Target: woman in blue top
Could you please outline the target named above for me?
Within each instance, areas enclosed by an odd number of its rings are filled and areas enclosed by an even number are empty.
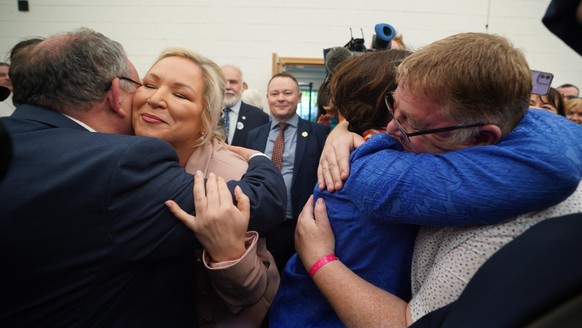
[[[405,302],[409,301],[410,261],[417,225],[450,226],[498,223],[529,211],[540,210],[564,200],[577,186],[582,175],[582,146],[574,141],[582,138],[582,130],[556,115],[535,110],[527,112],[531,87],[531,76],[525,58],[502,38],[480,33],[468,33],[449,38],[427,47],[429,51],[415,53],[403,61],[426,61],[423,71],[397,88],[394,104],[383,92],[360,100],[377,105],[388,99],[385,105],[392,115],[399,114],[387,126],[393,135],[377,134],[353,152],[350,158],[351,172],[342,189],[333,193],[315,188],[315,198],[325,197],[329,217],[336,239],[336,256],[352,271],[372,284],[393,294]],[[283,274],[280,287],[271,310],[271,324],[275,327],[295,326],[299,327],[344,326],[330,304],[310,278],[302,264],[295,255],[288,263]],[[337,74],[342,83],[364,83],[353,76]],[[432,147],[432,151],[417,151],[422,142]],[[341,104],[340,94],[333,94],[334,104]],[[482,60],[492,64],[482,69]],[[349,94],[344,96],[359,98],[359,94]],[[304,264],[310,268],[314,260]],[[342,289],[341,282],[334,287]],[[473,143],[462,143],[466,139]]]

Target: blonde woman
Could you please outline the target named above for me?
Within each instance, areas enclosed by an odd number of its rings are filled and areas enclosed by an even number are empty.
[[[166,141],[174,147],[179,157],[180,164],[193,174],[199,170],[206,176],[211,173],[224,178],[226,181],[239,179],[246,171],[248,165],[244,158],[229,150],[224,142],[224,131],[216,126],[222,112],[225,81],[221,70],[213,61],[185,48],[173,47],[164,50],[144,77],[143,84],[135,93],[133,104],[133,124],[136,135],[155,137]],[[242,258],[232,261],[219,261],[213,257],[213,251],[207,246],[200,258],[200,271],[198,275],[198,298],[197,315],[201,326],[259,326],[266,314],[279,283],[279,276],[272,256],[266,249],[263,238],[259,240],[257,232],[253,231],[243,235],[246,251]],[[261,233],[261,227],[253,227]]]
[[[574,98],[569,100],[568,100],[565,105],[566,113],[566,117],[570,120],[578,124],[582,124],[582,98]]]

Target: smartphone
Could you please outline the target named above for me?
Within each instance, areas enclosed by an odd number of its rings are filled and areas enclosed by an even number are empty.
[[[532,70],[532,93],[540,95],[546,95],[550,89],[553,78],[553,74],[548,72],[543,72],[535,70]]]

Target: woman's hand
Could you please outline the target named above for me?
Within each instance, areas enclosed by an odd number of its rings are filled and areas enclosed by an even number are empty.
[[[311,196],[305,205],[298,218],[295,236],[295,246],[299,256],[307,271],[309,271],[312,265],[320,258],[334,252],[335,244],[335,237],[327,215],[325,201],[321,198],[318,199],[314,210],[313,203],[313,196]]]
[[[250,200],[237,185],[234,191],[238,206],[233,205],[231,194],[223,178],[210,173],[207,180],[205,190],[203,174],[197,170],[193,189],[194,195],[196,216],[192,216],[181,209],[178,204],[170,200],[165,203],[172,213],[188,227],[192,230],[211,258],[212,262],[218,262],[236,260],[243,256],[246,250],[244,239],[247,231],[250,213]]]
[[[226,145],[229,150],[236,153],[242,157],[248,162],[253,155],[261,153],[261,152],[254,150],[242,147],[229,145]]]
[[[345,180],[349,175],[349,164],[350,152],[364,143],[364,139],[360,135],[347,131],[348,121],[343,121],[336,126],[330,133],[327,138],[321,156],[317,172],[319,188],[322,190],[326,188],[331,192],[341,189]]]

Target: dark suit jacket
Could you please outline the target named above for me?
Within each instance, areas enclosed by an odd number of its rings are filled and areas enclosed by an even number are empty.
[[[0,183],[7,172],[10,166],[12,159],[12,144],[9,136],[4,125],[0,123]]]
[[[492,256],[476,273],[464,290],[457,301],[424,316],[411,326],[415,328],[432,327],[485,327],[489,328],[504,327],[582,327],[582,262],[579,257],[582,250],[582,213],[577,213],[547,220],[537,224],[509,243]]]
[[[269,115],[260,109],[254,106],[241,102],[241,105],[235,130],[233,138],[231,145],[238,146],[245,146],[247,138],[249,131],[266,123],[269,122]],[[240,125],[241,129],[238,128]]]
[[[14,154],[11,169],[0,184],[0,308],[0,326],[157,327],[196,327],[194,282],[195,278],[195,248],[199,245],[193,234],[165,208],[164,201],[174,198],[187,212],[193,212],[193,178],[179,165],[176,153],[168,143],[152,138],[90,132],[65,116],[41,107],[21,105],[10,118],[1,118],[12,138]],[[252,224],[277,225],[284,216],[285,190],[275,184],[283,182],[276,167],[264,156],[249,161],[249,170],[239,184],[251,199],[253,220],[258,219],[257,213],[273,213],[269,221]],[[239,182],[229,183],[230,189]]]
[[[582,55],[582,26],[578,20],[576,12],[580,2],[579,0],[552,0],[549,5],[542,19],[543,24],[554,34],[579,54]]]
[[[291,195],[293,210],[293,218],[296,219],[311,194],[317,182],[317,169],[321,153],[329,130],[327,126],[318,124],[299,118],[297,132],[297,141],[294,165],[294,171],[291,190]],[[270,122],[249,131],[246,147],[264,152],[270,129]]]

